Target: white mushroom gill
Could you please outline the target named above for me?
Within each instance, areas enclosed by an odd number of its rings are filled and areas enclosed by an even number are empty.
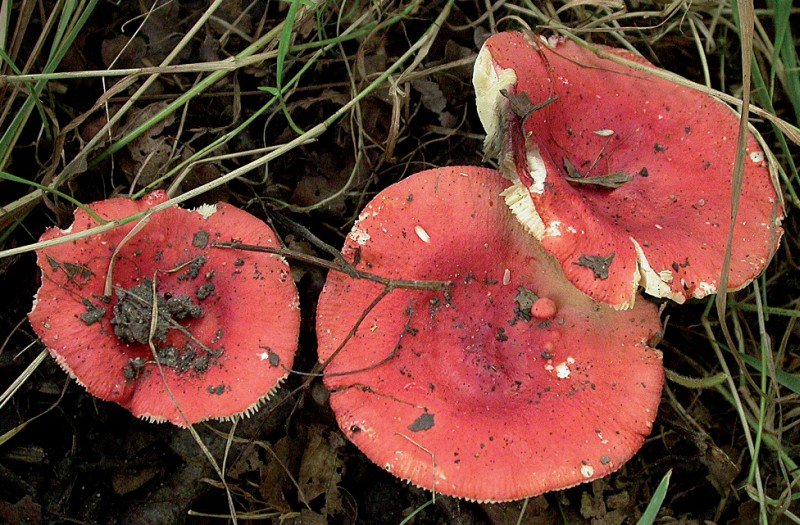
[[[530,176],[533,181],[529,189],[530,193],[543,194],[545,187],[545,183],[547,175],[547,170],[541,155],[538,145],[532,142],[526,140],[526,155],[527,165]]]
[[[517,82],[516,73],[511,69],[503,69],[496,66],[489,51],[484,46],[479,53],[473,71],[473,83],[476,94],[476,104],[479,118],[486,132],[484,144],[487,151],[491,151],[502,144],[503,126],[503,118],[501,113],[508,104],[500,91],[509,88]]]
[[[538,240],[542,240],[546,233],[546,228],[542,220],[538,214],[527,190],[518,179],[513,184],[502,193],[506,204],[526,230]]]

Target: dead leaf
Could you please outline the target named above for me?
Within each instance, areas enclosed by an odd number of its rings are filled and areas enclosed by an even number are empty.
[[[264,465],[264,463],[259,456],[258,451],[259,449],[254,446],[246,446],[235,462],[227,468],[226,473],[231,479],[238,479],[244,474],[255,472],[259,472]]]
[[[568,175],[565,180],[571,183],[594,186],[609,189],[616,189],[620,187],[624,184],[633,180],[633,177],[624,172],[617,172],[602,176],[592,177],[586,177],[580,174],[577,169],[567,157],[564,157],[563,162]]]
[[[616,189],[620,187],[625,183],[633,180],[633,177],[623,172],[618,172],[602,176],[592,177],[565,177],[565,180],[571,183],[586,185],[610,189]]]
[[[148,466],[150,467],[134,468],[115,471],[112,475],[111,482],[112,487],[115,492],[120,495],[125,495],[138,489],[157,476],[163,471],[159,466]]]
[[[146,49],[146,43],[138,36],[132,38],[126,35],[120,34],[113,38],[104,40],[101,45],[101,55],[103,63],[106,67],[113,67],[115,69],[135,68],[143,66],[142,59],[145,55]]]
[[[325,494],[325,504],[322,508],[325,515],[334,516],[343,512],[342,497],[338,486],[344,473],[344,463],[340,453],[345,444],[342,434],[335,432],[326,432],[323,426],[314,425],[308,428],[308,439],[300,467],[298,482],[307,502],[311,502],[321,495]]]
[[[492,525],[503,525],[511,523],[518,523],[521,525],[548,525],[560,522],[560,516],[557,509],[551,509],[545,496],[538,496],[533,498],[528,499],[524,506],[522,501],[518,501],[505,503],[489,503],[480,505],[482,509],[489,519]]]
[[[37,525],[43,523],[41,505],[35,502],[30,495],[26,495],[15,503],[10,503],[0,499],[0,522],[7,523],[21,523],[33,525]]]
[[[181,37],[180,33],[175,30],[183,24],[180,11],[181,2],[164,2],[158,7],[157,16],[149,16],[141,31],[148,43],[146,54],[147,60],[153,65],[161,63],[175,48]],[[188,45],[179,56],[179,60],[187,59],[191,50]]]
[[[126,163],[122,158],[119,162],[129,181],[135,180],[140,187],[148,184],[160,176],[167,168],[172,152],[172,146],[170,138],[161,135],[166,127],[170,126],[175,120],[174,114],[170,115],[154,124],[145,132],[128,144],[131,162]],[[145,123],[156,115],[166,107],[167,102],[159,102],[148,105],[140,110],[132,111],[125,124],[116,136],[121,136]]]
[[[210,24],[214,29],[220,33],[226,32],[229,26],[237,29],[242,33],[246,35],[250,35],[253,29],[252,15],[246,13],[243,4],[242,0],[226,0],[217,8]],[[213,18],[226,22],[221,23]]]
[[[591,486],[592,491],[591,494],[587,492],[583,492],[581,499],[581,506],[580,511],[582,516],[588,519],[602,517],[605,515],[607,510],[605,504],[603,496],[603,490],[605,486],[605,482],[601,479],[593,482]]]
[[[435,82],[428,80],[420,79],[411,82],[412,87],[421,94],[421,101],[424,107],[437,115],[441,126],[449,128],[454,127],[457,121],[456,117],[446,110],[448,101],[439,85]]]
[[[706,477],[720,494],[724,495],[728,493],[732,484],[734,479],[739,475],[740,468],[725,452],[723,449],[716,445],[710,437],[705,435],[697,437],[696,443],[701,454],[699,461],[708,468],[708,474]]]
[[[294,511],[286,496],[295,490],[291,475],[292,466],[296,464],[296,456],[300,452],[297,441],[286,436],[270,447],[267,443],[256,442],[256,445],[260,446],[266,453],[265,463],[260,470],[260,494],[267,505],[281,512],[286,513]]]

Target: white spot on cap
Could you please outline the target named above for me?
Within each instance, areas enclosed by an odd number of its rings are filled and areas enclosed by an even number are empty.
[[[764,153],[761,151],[755,151],[750,153],[750,160],[754,163],[760,163],[764,161],[765,157]]]
[[[351,231],[348,235],[349,238],[355,242],[360,245],[365,245],[370,239],[370,235],[360,227],[360,223],[369,217],[370,213],[365,209],[357,218]],[[373,212],[372,216],[376,216],[376,212]]]
[[[263,353],[259,353],[258,356],[262,362],[263,361],[269,360],[269,353],[267,352],[261,352]]]
[[[586,478],[591,478],[594,473],[594,468],[588,465],[582,465],[580,469],[582,475]]]
[[[614,135],[614,131],[610,129],[602,129],[594,131],[594,135],[595,134],[602,137],[608,137]]]
[[[569,377],[571,372],[566,362],[562,362],[555,366],[556,374],[559,379],[565,379]]]
[[[503,285],[507,285],[510,284],[511,280],[511,275],[510,270],[506,268],[504,272],[503,281]]]
[[[348,235],[350,239],[356,243],[363,246],[370,240],[370,236],[365,230],[361,230],[357,223]]]
[[[430,236],[421,226],[417,225],[413,228],[416,234],[422,241],[426,243],[430,243]]]
[[[549,224],[546,230],[545,235],[548,237],[560,237],[561,235],[560,227],[561,223],[560,221],[554,221]]]
[[[716,285],[712,283],[700,282],[697,287],[693,294],[695,298],[701,299],[709,295],[713,295],[717,292]]]

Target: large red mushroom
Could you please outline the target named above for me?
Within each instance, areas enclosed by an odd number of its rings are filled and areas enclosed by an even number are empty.
[[[633,305],[639,285],[649,294],[682,303],[689,298],[701,298],[717,292],[730,228],[734,239],[728,285],[730,291],[742,288],[761,272],[774,253],[781,234],[782,207],[765,153],[754,136],[750,135],[737,223],[731,224],[733,166],[736,156],[738,116],[726,105],[709,96],[646,73],[653,65],[629,52],[610,48],[602,49],[645,66],[643,72],[602,57],[570,41],[559,38],[544,39],[515,32],[495,34],[486,41],[475,64],[474,78],[479,114],[487,132],[487,151],[499,157],[503,172],[517,183],[506,194],[506,202],[544,249],[556,257],[570,282],[593,298],[621,309]]]
[[[261,253],[214,249],[211,242],[231,240],[278,248],[278,240],[270,227],[250,214],[222,202],[191,211],[173,207],[152,214],[142,228],[134,222],[101,234],[43,248],[37,253],[43,279],[28,320],[58,363],[93,395],[121,405],[139,417],[183,426],[212,418],[224,419],[254,411],[287,375],[293,361],[299,330],[299,301],[288,265],[282,258]],[[139,202],[121,197],[94,203],[88,206],[104,220],[123,219],[167,201],[165,192],[155,192]],[[48,229],[40,240],[53,240],[97,226],[96,220],[83,210],[76,211],[73,225],[66,230]]]
[[[616,470],[641,447],[656,415],[663,381],[662,355],[648,345],[661,328],[655,306],[640,300],[632,310],[617,311],[582,294],[565,279],[557,262],[534,242],[527,242],[528,234],[507,209],[499,195],[509,184],[496,171],[471,167],[451,167],[421,172],[382,191],[368,204],[347,239],[342,254],[358,269],[388,278],[453,282],[447,292],[394,289],[372,309],[368,307],[382,292],[384,286],[342,273],[330,273],[318,305],[317,329],[319,360],[325,364],[324,382],[331,391],[330,402],[343,432],[374,462],[396,476],[438,493],[480,501],[514,500],[596,479]]]

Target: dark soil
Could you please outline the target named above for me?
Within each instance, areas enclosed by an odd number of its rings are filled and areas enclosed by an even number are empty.
[[[440,524],[519,523],[635,523],[664,475],[672,470],[671,486],[658,523],[755,523],[758,507],[745,492],[749,461],[736,410],[714,389],[688,389],[668,382],[656,425],[642,450],[616,474],[589,484],[511,504],[478,504],[432,494],[404,483],[370,462],[343,435],[327,402],[328,394],[319,378],[306,385],[304,376],[293,374],[265,406],[233,427],[228,421],[195,426],[211,454],[221,462],[226,456],[226,481],[242,523],[333,523],[396,524],[419,509],[410,524]],[[16,431],[0,444],[0,523],[165,524],[231,522],[225,488],[188,430],[139,421],[115,404],[95,400],[48,356],[0,411],[0,435]],[[390,88],[387,83],[363,100],[357,118],[341,118],[315,142],[302,146],[224,187],[190,201],[189,206],[225,199],[274,224],[288,248],[327,259],[292,223],[300,224],[337,249],[363,206],[377,191],[419,170],[435,166],[483,163],[482,128],[474,108],[470,63],[435,69],[473,55],[491,27],[482,2],[458,2],[418,69],[427,72]],[[179,162],[261,109],[267,95],[257,88],[275,86],[276,62],[272,58],[230,74],[179,112],[107,159],[94,162],[103,149],[90,154],[90,164],[64,181],[58,188],[84,203],[151,184],[151,189],[167,187],[171,182],[153,182]],[[313,65],[287,104],[293,122],[308,131],[352,97],[351,74],[359,90],[407,50],[428,28],[445,2],[423,2],[408,18],[380,32],[344,42]],[[25,319],[40,280],[33,252],[0,260],[0,341],[0,392],[19,378],[43,348]],[[34,117],[25,128],[7,171],[44,183],[74,157],[104,121],[103,109],[89,114],[60,142]],[[121,35],[132,37],[140,13],[137,2],[99,2],[78,40],[64,58],[59,71],[104,70],[121,47]],[[720,371],[700,323],[706,301],[675,307],[667,304],[662,317],[670,319],[661,348],[666,367],[692,377]],[[159,63],[208,5],[205,1],[176,1],[155,13],[115,67],[140,67]],[[315,364],[315,304],[326,278],[324,269],[303,262],[293,263],[303,316],[296,370],[308,373]],[[61,129],[91,107],[104,92],[99,78],[60,80],[41,100]],[[646,29],[632,43],[659,65],[702,82],[694,45],[687,30],[656,41]],[[35,242],[47,226],[69,226],[74,206],[50,195],[2,237],[3,249]],[[281,108],[266,112],[214,155],[284,144],[296,136]],[[222,59],[243,49],[247,43],[236,34],[222,42],[223,25],[211,22],[175,61],[185,64]],[[286,3],[254,2],[245,19],[235,20],[247,2],[228,1],[218,16],[257,38],[286,18]],[[195,73],[164,75],[135,107],[143,119],[190,88],[199,76]],[[771,304],[783,305],[800,294],[796,270],[783,271],[797,245],[789,245],[772,271],[781,284],[767,289]],[[331,3],[303,24],[295,38],[296,45],[336,34],[338,7]],[[252,161],[255,156],[224,158],[195,169],[179,184],[183,192]],[[771,495],[783,489],[783,476],[774,454],[765,448],[760,469]],[[33,49],[43,23],[36,15],[22,42],[21,63]],[[298,71],[311,52],[296,50],[287,57],[287,78]],[[28,188],[3,181],[2,205],[28,193]],[[134,90],[137,83],[110,99],[110,111],[116,111]],[[768,329],[771,334],[787,333],[786,318],[771,317]],[[345,185],[353,177],[348,191],[322,206],[312,206]],[[759,337],[755,319],[741,316],[742,329]],[[797,425],[782,435],[784,443],[800,442]],[[788,361],[800,366],[794,333]],[[43,1],[35,9],[47,12],[55,2]],[[122,126],[130,130],[138,120],[134,113]],[[785,225],[791,240],[796,227],[792,218]],[[359,9],[344,14],[346,24],[352,23]],[[367,0],[360,9],[378,13]],[[593,40],[606,43],[608,37],[598,32]],[[735,79],[736,61],[725,70]],[[13,2],[13,17],[24,2]],[[0,82],[0,101],[8,95]]]

